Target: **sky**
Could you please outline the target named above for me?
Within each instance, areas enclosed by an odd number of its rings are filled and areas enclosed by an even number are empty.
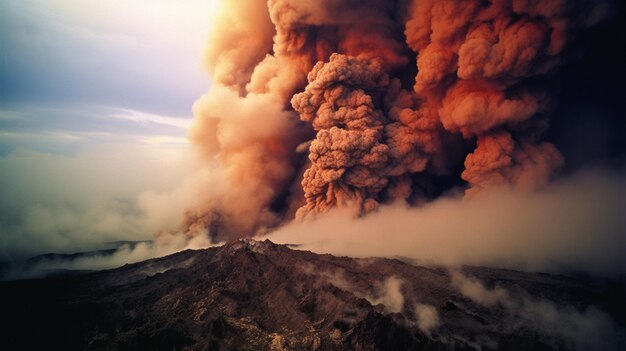
[[[89,0],[0,0],[0,186],[3,194],[0,198],[0,259],[20,258],[45,250],[64,252],[91,248],[94,242],[151,238],[139,221],[141,214],[135,200],[144,192],[166,189],[176,182],[184,171],[184,152],[187,147],[186,130],[192,119],[191,105],[209,86],[209,79],[203,64],[212,1],[194,0],[179,2],[164,0],[101,1]]]

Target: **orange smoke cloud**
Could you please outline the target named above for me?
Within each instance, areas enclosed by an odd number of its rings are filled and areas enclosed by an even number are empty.
[[[500,131],[496,133],[484,135],[478,138],[477,147],[474,152],[468,155],[465,161],[465,169],[461,175],[471,186],[468,192],[476,192],[482,189],[496,187],[509,186],[524,190],[531,190],[539,184],[546,184],[555,170],[561,166],[563,162],[562,156],[551,143],[544,143],[537,145],[523,142],[519,144],[515,142],[509,133]]]
[[[382,170],[387,163],[389,147],[383,143],[383,113],[374,106],[372,95],[383,90],[388,84],[388,79],[380,60],[363,60],[342,55],[332,54],[328,63],[318,63],[308,76],[309,83],[304,92],[294,95],[292,102],[294,109],[299,112],[302,120],[311,122],[317,134],[309,149],[309,158],[312,164],[305,172],[302,184],[307,204],[299,212],[300,217],[311,211],[322,212],[336,205],[341,205],[348,201],[353,201],[366,212],[373,210],[376,206],[375,196],[386,186],[388,180]]]
[[[474,1],[431,0],[397,1],[333,1],[259,0],[225,2],[215,20],[207,62],[213,78],[211,90],[193,107],[196,119],[189,136],[206,163],[214,165],[221,189],[215,191],[191,211],[186,224],[188,233],[207,227],[214,239],[255,234],[259,229],[274,226],[298,213],[298,217],[325,212],[331,207],[355,204],[357,214],[372,211],[380,204],[398,198],[413,201],[434,186],[432,178],[446,174],[467,181],[469,194],[493,187],[531,189],[545,185],[564,161],[554,146],[540,140],[550,105],[549,94],[529,82],[543,79],[557,68],[572,32],[596,23],[599,3],[573,0],[512,0]],[[466,156],[463,174],[454,174],[454,163],[460,153]],[[476,144],[472,153],[466,144]]]

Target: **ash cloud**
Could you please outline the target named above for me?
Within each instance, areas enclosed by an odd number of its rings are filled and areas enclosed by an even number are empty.
[[[374,212],[381,206],[403,200],[412,205],[421,204],[458,186],[471,198],[494,189],[530,191],[547,186],[565,163],[559,150],[543,138],[554,104],[548,82],[564,60],[568,60],[573,37],[600,23],[608,9],[606,2],[501,0],[488,2],[472,1],[340,1],[303,2],[286,0],[222,2],[215,16],[206,60],[214,85],[194,106],[195,118],[189,136],[205,163],[216,167],[205,183],[219,184],[219,190],[209,190],[189,208],[182,231],[189,237],[208,232],[213,241],[259,234],[295,218],[303,221],[342,207],[358,216]]]
[[[626,224],[621,213],[626,197],[626,185],[623,174],[586,171],[563,179],[539,191],[514,191],[498,190],[473,197],[447,196],[418,207],[412,207],[403,202],[383,206],[376,212],[356,220],[350,210],[336,209],[319,218],[288,224],[263,236],[277,243],[296,244],[299,249],[357,257],[404,257],[422,263],[449,265],[469,264],[548,272],[582,272],[612,277],[626,277],[623,249],[626,245],[626,237],[623,230]]]

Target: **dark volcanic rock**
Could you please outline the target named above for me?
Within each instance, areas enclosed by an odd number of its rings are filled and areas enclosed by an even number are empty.
[[[465,267],[455,284],[447,269],[422,267],[391,259],[354,259],[295,250],[269,242],[235,241],[221,247],[184,252],[111,270],[79,275],[0,283],[0,299],[3,323],[2,340],[4,349],[171,350],[351,350],[486,349],[530,350],[583,348],[587,347],[617,349],[623,346],[623,290],[619,287],[603,285],[565,277],[494,269]],[[589,337],[584,332],[600,333],[598,340]],[[466,277],[478,278],[484,285]]]

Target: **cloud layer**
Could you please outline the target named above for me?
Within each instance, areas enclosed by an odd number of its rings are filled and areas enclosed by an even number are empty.
[[[359,257],[380,256],[388,257],[399,256],[422,262],[449,265],[468,264],[515,268],[535,271],[570,272],[581,271],[613,276],[626,276],[626,260],[622,252],[626,246],[625,219],[621,212],[625,205],[626,185],[622,174],[589,171],[580,173],[556,183],[539,192],[497,191],[473,198],[445,197],[416,208],[400,203],[381,207],[378,211],[363,218],[355,219],[350,211],[336,210],[313,220],[288,224],[269,233],[266,237],[277,243],[297,244],[299,248],[319,252]]]

